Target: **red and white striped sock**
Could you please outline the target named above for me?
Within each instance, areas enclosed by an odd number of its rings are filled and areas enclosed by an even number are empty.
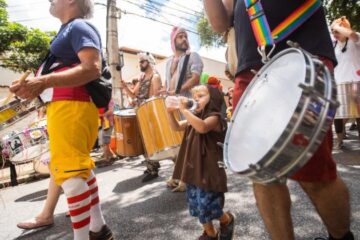
[[[95,232],[99,232],[101,229],[104,224],[105,226],[105,220],[103,216],[100,204],[99,196],[98,191],[98,187],[95,175],[93,171],[91,171],[91,176],[87,179],[87,183],[89,187],[91,195],[91,208],[90,213],[91,217],[90,226],[90,231]]]
[[[63,182],[62,187],[67,198],[68,206],[70,214],[74,235],[74,240],[84,240],[89,239],[90,210],[91,204],[90,193],[89,188],[85,180],[79,177],[73,177]]]

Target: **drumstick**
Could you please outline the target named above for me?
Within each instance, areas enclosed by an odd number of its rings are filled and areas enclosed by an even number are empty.
[[[13,97],[13,93],[9,92],[8,96],[4,99],[0,101],[2,101],[1,104],[2,105],[6,105]],[[20,83],[26,80],[26,78],[30,75],[31,71],[29,70],[28,70],[20,77],[19,81]]]

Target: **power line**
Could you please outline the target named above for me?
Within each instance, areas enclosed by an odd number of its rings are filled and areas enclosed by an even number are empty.
[[[160,12],[163,13],[163,11],[157,8],[155,9],[150,6],[143,6],[139,4],[126,0],[122,0],[136,6],[149,12],[153,14],[162,16],[164,17],[163,15],[159,14]],[[167,13],[166,14],[174,16],[180,19],[186,20],[188,22],[192,24],[196,24],[197,22],[193,20],[179,16]],[[196,30],[191,28],[192,32],[196,32]],[[194,16],[193,14],[192,16]],[[171,26],[173,26],[172,24]]]
[[[142,9],[147,10],[147,11],[156,15],[165,14],[176,17],[195,24],[197,22],[192,20],[191,19],[182,17],[177,15],[166,12],[165,11],[153,6],[146,5],[142,5],[126,0],[122,0],[124,1],[134,5]]]
[[[139,14],[131,12],[125,10],[121,10],[122,13],[136,16],[154,21],[162,24],[174,27],[175,25],[170,23],[158,20],[152,17],[146,16]],[[23,22],[40,20],[45,19],[49,19],[52,17],[40,17],[38,18],[25,19],[11,20],[14,22]],[[192,29],[185,29],[189,32],[198,35],[198,33],[196,30]],[[138,6],[139,7],[141,7],[141,5],[125,0],[122,0]],[[148,11],[154,14],[158,14],[158,12],[154,12],[155,9],[151,9],[153,10]],[[195,16],[197,15],[193,15],[191,16]],[[178,15],[177,17],[179,17]]]
[[[160,21],[151,17],[140,15],[142,14],[132,13],[134,12],[129,12],[125,10],[121,10],[122,13],[126,14],[133,15],[144,18],[157,22],[170,26],[174,27],[176,25],[171,24],[166,22]],[[185,29],[185,30],[194,34],[198,35],[198,33],[194,31],[187,29]]]
[[[156,19],[152,17],[146,16],[137,13],[126,11],[128,10],[122,10],[119,8],[117,8],[120,12],[125,14],[132,15],[143,18],[147,19],[163,24],[174,27],[175,25],[168,23],[171,21],[167,22],[164,22]],[[192,33],[198,35],[198,32],[195,30],[190,29],[186,29],[187,31]],[[94,4],[105,6],[106,6],[106,4],[100,3],[98,2]],[[154,14],[158,14],[158,12],[148,11]],[[133,3],[131,4],[133,4],[139,7],[141,7],[140,5]],[[126,0],[122,0],[124,1]],[[128,2],[130,3],[132,2]]]
[[[146,0],[145,6],[147,2],[148,3],[151,3],[160,7],[161,8],[165,9],[169,9],[185,14],[196,17],[199,17],[201,14],[201,12],[197,12],[193,10],[190,12],[186,11],[176,8],[166,5],[160,3],[155,1],[150,0]],[[129,2],[128,0],[123,0],[121,1]],[[141,6],[140,3],[137,3],[137,4]],[[135,4],[134,3],[134,2],[130,2],[131,3]],[[161,10],[162,12],[162,9]]]
[[[193,9],[188,8],[182,5],[181,5],[174,1],[173,1],[170,3],[178,6],[191,12],[190,14],[196,13],[194,14],[196,15],[200,15],[203,13],[198,11],[197,11]],[[171,7],[167,5],[162,5],[164,4],[151,0],[146,0],[149,2],[155,3],[155,4],[164,6],[174,10],[179,11],[186,13],[184,10],[179,10],[181,9]]]

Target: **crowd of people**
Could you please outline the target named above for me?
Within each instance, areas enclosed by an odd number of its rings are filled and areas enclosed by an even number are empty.
[[[127,107],[138,107],[150,98],[162,95],[179,97],[180,103],[177,108],[167,107],[168,123],[174,131],[183,131],[184,135],[175,162],[173,175],[166,183],[176,191],[185,191],[190,215],[197,218],[203,228],[198,240],[229,240],[234,238],[235,216],[232,211],[224,211],[227,176],[222,164],[224,154],[217,142],[223,142],[227,127],[226,118],[230,119],[241,97],[254,78],[254,71],[262,67],[267,56],[258,52],[258,43],[250,22],[266,15],[269,27],[273,29],[300,7],[304,1],[272,0],[268,1],[203,0],[205,11],[211,25],[216,32],[223,33],[232,28],[235,39],[237,60],[235,70],[225,69],[226,76],[235,82],[235,87],[229,88],[224,95],[219,79],[210,76],[204,85],[199,85],[204,65],[198,53],[191,51],[187,33],[184,28],[174,27],[170,35],[170,41],[173,55],[167,59],[164,86],[155,66],[155,58],[149,53],[139,53],[140,75],[129,83],[121,82],[121,88],[127,99]],[[42,212],[33,219],[17,225],[24,229],[33,229],[54,224],[53,215],[61,190],[65,192],[75,240],[93,239],[110,240],[114,237],[102,214],[94,170],[95,164],[89,156],[101,126],[99,137],[105,159],[113,162],[117,155],[108,147],[114,124],[113,114],[114,102],[110,102],[108,107],[99,111],[94,104],[84,86],[89,82],[99,77],[103,55],[98,30],[85,21],[92,15],[93,5],[92,0],[74,1],[51,0],[50,13],[61,21],[62,25],[50,48],[50,52],[63,62],[72,64],[67,67],[42,75],[41,71],[34,77],[27,78],[25,82],[14,82],[10,90],[23,99],[33,99],[46,89],[53,89],[52,97],[47,109],[47,124],[50,141],[51,158],[49,166],[51,174],[47,198]],[[257,207],[271,239],[295,239],[291,215],[291,200],[287,184],[288,179],[296,181],[309,197],[328,232],[328,237],[316,239],[345,240],[355,240],[350,228],[351,218],[349,191],[337,170],[332,154],[332,130],[328,129],[327,134],[311,158],[302,168],[286,178],[281,178],[271,184],[266,185],[254,182],[253,190]],[[351,29],[349,21],[344,17],[335,20],[330,27],[335,42],[331,38],[323,9],[321,6],[303,23],[277,43],[272,55],[287,48],[286,40],[297,42],[303,49],[318,57],[329,70],[335,72],[335,79],[338,84],[349,81],[360,82],[360,34]],[[160,163],[146,158],[143,182],[149,181],[159,176]],[[342,147],[344,135],[344,119],[336,119],[337,148]],[[187,98],[194,99],[198,107],[192,112],[187,105]],[[251,16],[250,8],[261,6],[265,11]],[[220,229],[215,228],[212,223],[217,219],[220,223]],[[355,118],[360,136],[359,118]],[[175,112],[180,114],[180,119],[174,116]]]

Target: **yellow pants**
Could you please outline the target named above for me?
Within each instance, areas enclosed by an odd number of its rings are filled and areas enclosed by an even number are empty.
[[[90,153],[97,138],[98,120],[98,111],[93,102],[69,101],[57,101],[49,104],[47,111],[47,126],[50,142],[50,153],[51,157],[50,162],[50,169],[54,177],[56,184],[60,185],[66,180],[72,177],[81,177],[85,179],[90,176],[90,171],[96,166],[90,157]]]

